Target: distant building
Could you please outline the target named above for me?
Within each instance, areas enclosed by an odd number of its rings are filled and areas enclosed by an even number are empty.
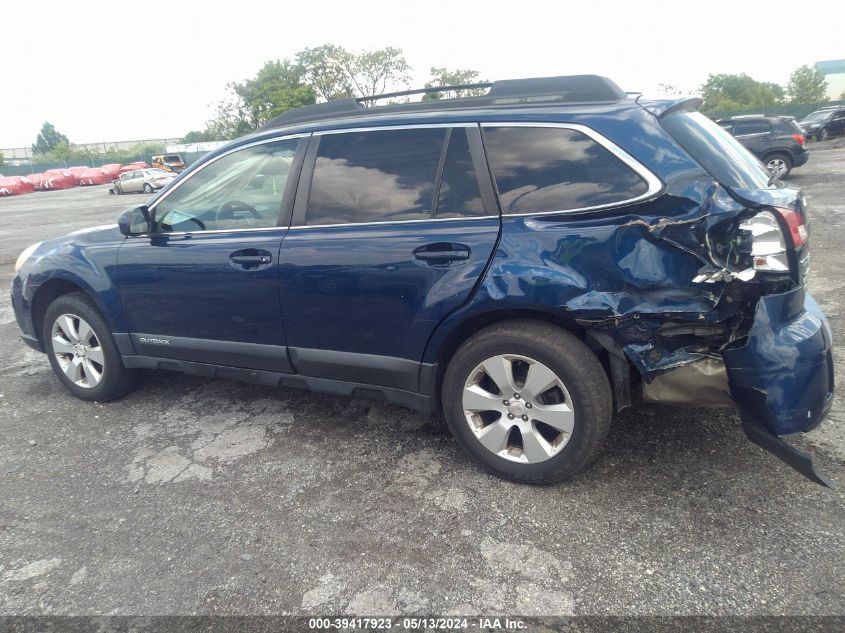
[[[845,92],[845,59],[821,61],[815,63],[815,67],[823,73],[828,81],[827,96],[829,100],[839,100],[841,95]]]

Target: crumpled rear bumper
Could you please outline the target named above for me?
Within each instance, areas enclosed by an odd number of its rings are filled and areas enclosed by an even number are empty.
[[[834,379],[831,330],[828,321],[818,305],[802,286],[787,293],[763,296],[758,302],[753,325],[743,346],[723,351],[731,395],[743,414],[753,417],[777,436],[812,430],[825,418],[832,404]]]

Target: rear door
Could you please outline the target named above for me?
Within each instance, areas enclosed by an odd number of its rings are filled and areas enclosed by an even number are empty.
[[[468,299],[491,256],[499,234],[500,221],[477,124],[328,131],[312,136],[295,205],[292,226],[281,247],[279,272],[281,304],[292,362],[297,372],[309,375],[416,391],[422,355],[430,334],[441,320]]]

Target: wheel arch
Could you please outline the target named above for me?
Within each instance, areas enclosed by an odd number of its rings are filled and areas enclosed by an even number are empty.
[[[775,157],[781,157],[787,159],[788,162],[791,168],[794,163],[794,159],[788,150],[782,149],[773,149],[764,153],[762,159],[761,159],[764,163],[771,159]]]
[[[31,307],[31,316],[34,330],[40,344],[44,347],[43,332],[43,322],[44,316],[50,304],[58,298],[67,294],[78,293],[82,294],[92,301],[108,324],[113,327],[109,314],[93,291],[81,280],[62,277],[54,277],[44,282],[38,287],[30,301]]]
[[[477,332],[491,325],[507,321],[531,319],[543,321],[555,325],[572,333],[585,343],[598,358],[610,378],[610,362],[607,351],[594,339],[589,334],[589,329],[578,324],[575,320],[564,317],[551,311],[526,308],[522,309],[506,309],[490,311],[468,316],[460,321],[452,324],[447,333],[442,334],[442,338],[437,344],[437,348],[431,373],[421,381],[421,391],[431,392],[438,403],[440,402],[443,378],[447,367],[454,354],[462,344]]]

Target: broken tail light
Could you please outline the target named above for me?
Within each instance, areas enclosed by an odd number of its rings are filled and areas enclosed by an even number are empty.
[[[740,229],[750,233],[750,253],[753,269],[762,272],[787,273],[790,271],[788,252],[788,246],[797,249],[805,244],[807,240],[807,229],[802,215],[795,210],[776,208],[761,212],[745,221],[740,225]],[[785,224],[786,232],[781,227]],[[779,220],[775,214],[781,216]],[[791,243],[787,244],[787,238]]]

